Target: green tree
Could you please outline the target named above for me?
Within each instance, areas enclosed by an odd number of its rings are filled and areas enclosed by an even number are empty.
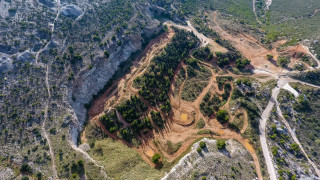
[[[152,157],[151,161],[155,164],[158,164],[160,161],[161,155],[157,153],[155,153]]]
[[[280,67],[285,68],[287,67],[290,62],[290,59],[287,57],[282,57],[284,56],[280,57],[279,58],[277,61],[277,63]]]
[[[269,55],[269,53],[266,57],[266,59],[270,61],[273,60],[273,55]]]
[[[202,140],[199,144],[202,149],[204,149],[206,147],[206,143],[203,141]]]
[[[23,173],[25,173],[32,174],[32,170],[30,166],[28,164],[24,163],[24,165],[23,163],[20,169],[20,172]]]
[[[225,110],[219,110],[217,113],[217,120],[222,124],[227,123],[229,120],[229,116],[227,111]]]
[[[220,150],[222,150],[226,148],[226,144],[225,140],[217,140],[217,148]]]
[[[110,54],[108,53],[110,52],[104,51],[104,56],[107,58],[109,58]]]

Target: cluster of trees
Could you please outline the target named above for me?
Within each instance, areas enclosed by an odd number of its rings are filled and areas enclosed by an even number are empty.
[[[229,64],[229,63],[240,59],[241,61],[240,63],[237,63],[240,65],[248,63],[248,61],[244,61],[243,63],[241,59],[242,58],[241,54],[237,51],[231,51],[229,52],[224,54],[220,52],[216,52],[215,54],[216,54],[218,61],[217,59],[217,64],[221,67],[223,67]],[[249,62],[250,64],[250,61]]]
[[[131,98],[124,103],[118,106],[117,108],[118,112],[122,115],[125,120],[126,121],[131,124],[131,126],[135,132],[139,132],[141,130],[145,128],[147,128],[151,129],[151,124],[149,119],[147,118],[142,118],[145,116],[148,109],[148,108],[141,99],[136,96],[132,96]]]
[[[69,45],[71,46],[68,46],[68,53],[64,53],[62,58],[64,59],[62,60],[69,60],[71,64],[73,64],[79,61],[82,61],[83,58],[82,57],[79,53],[75,53],[74,50],[73,46]]]
[[[208,46],[204,47],[201,47],[194,50],[192,54],[194,57],[203,61],[208,61],[212,60],[213,56],[213,55],[210,51],[210,50]]]
[[[277,63],[280,67],[285,68],[287,67],[290,62],[290,59],[287,57],[282,56],[278,58]]]
[[[120,127],[122,126],[118,120],[118,118],[115,111],[114,111],[107,113],[103,115],[99,118],[99,120],[105,127],[110,133],[116,132],[119,128]]]
[[[140,79],[140,84],[141,88],[138,93],[152,105],[163,105],[161,109],[168,113],[170,112],[171,108],[169,101],[168,94],[170,86],[171,81],[174,76],[174,71],[177,67],[180,61],[188,55],[188,51],[195,47],[198,41],[196,37],[192,33],[181,30],[175,29],[176,33],[171,42],[165,47],[164,52],[159,55],[153,58],[151,63],[146,73]]]
[[[243,97],[243,95],[241,91],[237,88],[234,88],[234,90],[232,92],[231,98],[234,99],[239,99],[237,98]]]
[[[250,87],[252,86],[252,81],[248,78],[240,78],[242,79],[238,79],[237,78],[236,83],[239,87],[242,83],[243,84]]]
[[[71,167],[71,173],[74,175],[72,176],[76,176],[78,174],[81,178],[85,172],[84,163],[84,161],[83,160],[79,160],[79,161],[76,162],[78,163],[72,162]]]
[[[198,146],[197,151],[199,153],[201,153],[202,149],[204,149],[206,147],[206,143],[203,141],[202,140],[199,144],[199,148]]]
[[[125,140],[130,143],[132,142],[133,134],[130,128],[121,128],[119,131],[121,138]]]
[[[225,110],[219,110],[217,113],[217,120],[222,124],[227,123],[228,122],[230,117],[229,116],[228,112]]]
[[[218,111],[222,103],[219,97],[215,95],[210,99],[210,93],[207,93],[203,99],[203,100],[200,105],[200,109],[203,114],[207,116],[211,116],[214,112]]]
[[[259,131],[259,124],[260,112],[259,108],[255,105],[255,103],[245,100],[240,100],[240,106],[246,109],[248,116],[248,118],[249,122],[255,131],[255,133],[258,133]]]
[[[234,79],[230,76],[217,76],[216,78],[218,85],[219,90],[222,90],[224,85],[227,81],[231,81]]]
[[[239,127],[234,123],[232,122],[227,126],[230,128],[238,132],[240,131]]]
[[[307,99],[302,95],[301,94],[298,98],[298,99],[293,105],[294,110],[295,110],[299,112],[303,112],[311,109],[310,108],[310,107]]]
[[[132,129],[136,132],[138,132],[143,129],[145,128],[152,129],[152,127],[151,122],[149,118],[146,117],[142,119],[137,119],[132,122],[131,125]]]
[[[225,83],[224,86],[224,93],[222,95],[223,100],[228,100],[229,97],[231,92],[232,88],[230,83]]]
[[[242,60],[240,57],[238,60],[237,58],[236,62],[235,60],[236,66],[238,69],[242,69],[249,65],[250,65],[251,61],[247,59]]]
[[[205,21],[201,18],[196,18],[198,17],[194,18],[195,27],[197,30],[199,32],[205,35],[206,36],[214,39],[218,37],[217,33],[215,32],[210,28],[208,26]]]
[[[164,126],[164,121],[161,116],[160,112],[151,111],[151,116],[152,120],[159,128],[163,128]]]
[[[187,58],[185,61],[185,63],[195,68],[196,67],[198,66],[198,60],[193,58]]]

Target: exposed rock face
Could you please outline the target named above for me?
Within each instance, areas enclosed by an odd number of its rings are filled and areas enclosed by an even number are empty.
[[[12,60],[8,55],[1,53],[0,54],[0,73],[3,72],[10,70],[12,67]]]
[[[8,168],[1,169],[1,166],[0,169],[0,179],[10,179],[14,178],[14,173],[12,169]]]
[[[255,179],[255,175],[250,165],[252,165],[252,158],[247,150],[239,143],[234,140],[228,140],[226,143],[227,145],[225,150],[218,151],[215,140],[205,138],[201,141],[206,141],[206,148],[199,153],[195,150],[199,147],[199,142],[194,144],[190,153],[183,157],[179,162],[162,180],[179,179],[193,179],[191,178],[200,179],[205,176],[208,179],[224,179],[228,175],[234,174],[234,171],[240,171],[240,174],[236,174],[239,179]]]
[[[27,51],[24,52],[18,55],[17,60],[21,62],[27,62],[25,61],[29,62],[34,61],[35,58],[31,52]]]
[[[75,84],[69,90],[68,98],[71,105],[74,110],[76,117],[75,121],[71,124],[70,128],[70,132],[72,140],[75,144],[77,141],[78,134],[81,130],[83,124],[87,117],[86,110],[84,106],[87,103],[91,100],[93,95],[98,93],[104,86],[117,70],[119,65],[130,57],[131,54],[135,52],[141,48],[141,36],[130,36],[130,37],[123,39],[123,44],[116,52],[111,54],[109,59],[100,56],[96,57],[97,64],[91,70],[86,73],[81,73],[80,72],[81,76],[75,80]],[[159,32],[161,28],[160,27],[160,22],[154,19],[147,29],[152,32]],[[71,98],[75,98],[76,100],[74,103]]]
[[[79,6],[75,5],[62,5],[61,10],[61,14],[66,16],[70,16],[76,18],[82,14],[83,12],[81,8]]]

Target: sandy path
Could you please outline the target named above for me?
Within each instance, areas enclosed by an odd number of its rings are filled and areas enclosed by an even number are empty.
[[[42,131],[44,135],[44,136],[47,141],[49,147],[49,151],[51,158],[53,177],[53,179],[58,179],[58,174],[56,168],[55,157],[51,143],[51,141],[46,131],[46,122],[47,122],[49,118],[48,113],[49,109],[49,105],[51,97],[50,87],[49,82],[49,74],[50,68],[48,67],[52,64],[50,63],[49,63],[46,68],[46,74],[45,81],[46,87],[48,94],[48,98],[45,107],[44,117],[44,121],[42,125]]]
[[[51,34],[50,39],[43,48],[36,52],[36,54],[35,58],[36,64],[38,63],[39,55],[45,50],[46,50],[53,39],[55,27],[55,24],[57,21],[61,12],[60,7],[60,0],[56,0],[57,8],[57,13],[55,18],[52,24],[48,24],[51,25]]]
[[[256,11],[256,5],[255,7],[256,0],[252,0],[252,3],[253,11],[255,15],[256,20],[261,26],[262,24],[260,20],[259,21]]]
[[[242,135],[246,130],[248,126],[248,116],[247,111],[244,111],[244,123],[243,127],[240,132],[241,132]]]

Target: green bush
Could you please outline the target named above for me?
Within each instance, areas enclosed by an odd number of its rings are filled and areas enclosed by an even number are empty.
[[[199,144],[200,148],[204,149],[206,147],[206,143],[203,141],[202,140]]]
[[[160,113],[158,112],[151,111],[151,116],[152,120],[159,128],[163,128],[164,126],[164,120],[162,118]]]
[[[287,57],[282,56],[278,58],[277,63],[280,67],[285,68],[287,67],[290,62],[290,59]]]
[[[227,123],[229,120],[229,115],[227,111],[225,110],[219,110],[217,113],[217,120],[222,124]]]
[[[155,164],[158,164],[160,161],[161,155],[157,153],[155,153],[152,157],[151,161]]]
[[[201,118],[200,118],[197,123],[196,126],[198,129],[201,129],[205,127],[205,121]]]
[[[198,154],[199,152],[200,154],[202,150],[199,146],[197,149]]]
[[[104,51],[104,56],[107,58],[109,58],[110,54],[108,53],[110,52]]]
[[[32,168],[27,164],[26,163],[22,164],[22,166],[20,168],[20,172],[24,174],[25,173],[30,174],[34,173],[33,172]]]
[[[251,61],[247,59],[242,60],[242,58],[241,60],[240,58],[236,60],[236,66],[238,69],[242,69],[249,65],[250,65]]]
[[[194,57],[203,61],[210,61],[212,58],[213,57],[210,51],[209,47],[202,47],[195,49],[192,54]]]
[[[226,144],[225,140],[217,140],[217,148],[220,150],[222,150],[226,148]]]

